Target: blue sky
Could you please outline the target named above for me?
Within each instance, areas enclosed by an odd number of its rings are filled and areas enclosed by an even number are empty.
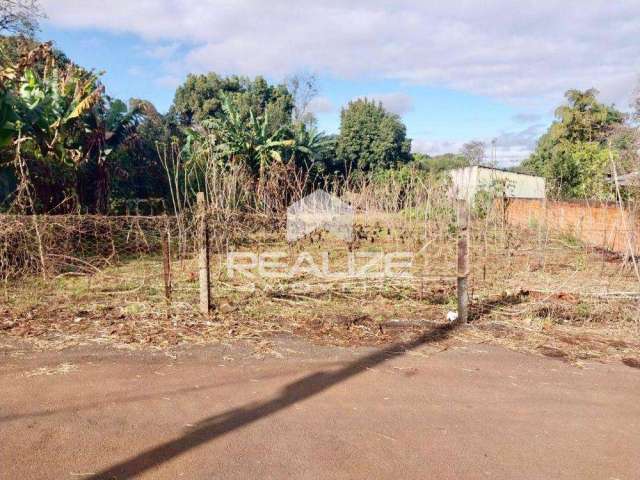
[[[538,2],[516,8],[503,1],[430,3],[412,1],[356,0],[349,2],[300,0],[294,4],[290,2],[165,0],[135,2],[113,0],[107,9],[98,1],[42,0],[48,16],[39,37],[52,40],[78,64],[106,72],[102,79],[111,95],[124,99],[135,97],[151,100],[161,112],[168,110],[175,89],[188,73],[214,71],[220,74],[263,75],[274,83],[301,71],[317,73],[321,92],[312,104],[320,128],[328,132],[338,131],[340,110],[349,100],[364,96],[377,99],[404,119],[414,150],[434,154],[457,150],[468,140],[497,141],[498,161],[505,166],[526,158],[537,138],[553,119],[553,111],[567,88],[599,88],[602,99],[625,108],[640,71],[638,39],[640,7],[630,4],[614,6],[606,2],[574,3],[559,12],[555,2]]]

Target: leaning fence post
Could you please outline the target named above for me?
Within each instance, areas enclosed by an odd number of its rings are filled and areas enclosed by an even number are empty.
[[[199,258],[199,278],[200,300],[200,310],[202,314],[209,315],[211,305],[210,298],[210,282],[209,259],[209,236],[208,231],[206,210],[205,197],[203,192],[197,192],[198,220],[198,236]]]
[[[457,290],[458,312],[458,321],[461,323],[467,323],[468,319],[468,306],[469,301],[468,290],[469,262],[469,209],[466,200],[461,200],[458,205],[458,228],[457,259]]]

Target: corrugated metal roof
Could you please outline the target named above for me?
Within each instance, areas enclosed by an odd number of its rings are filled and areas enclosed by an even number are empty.
[[[452,171],[461,170],[474,167],[479,169],[496,171],[501,172],[509,173],[515,175],[519,175],[527,177],[544,178],[540,176],[534,175],[517,172],[507,169],[495,167],[486,166],[478,165],[473,165],[469,167],[464,167],[453,169],[451,169]]]

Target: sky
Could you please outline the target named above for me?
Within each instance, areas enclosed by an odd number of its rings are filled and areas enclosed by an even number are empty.
[[[496,159],[501,166],[511,166],[526,158],[553,119],[553,113],[568,88],[598,88],[602,100],[626,111],[640,75],[640,1],[513,1],[326,0],[136,0],[41,0],[48,18],[42,22],[41,40],[53,40],[75,63],[104,72],[102,79],[110,95],[124,99],[133,97],[151,100],[161,112],[169,109],[175,89],[189,73],[215,72],[222,75],[262,75],[274,83],[298,73],[312,73],[318,76],[320,91],[312,106],[320,129],[332,134],[339,130],[340,109],[351,100],[362,97],[374,98],[403,119],[414,151],[435,154],[458,151],[467,140],[496,142]]]

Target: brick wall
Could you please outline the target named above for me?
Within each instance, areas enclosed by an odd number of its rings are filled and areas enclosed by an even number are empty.
[[[623,214],[615,204],[607,204],[596,202],[560,202],[530,199],[511,199],[507,209],[507,218],[510,223],[523,226],[546,225],[553,231],[563,232],[573,235],[585,243],[594,246],[621,253],[628,251],[628,231],[631,237],[636,253],[640,253],[640,223],[636,215],[627,212]]]

